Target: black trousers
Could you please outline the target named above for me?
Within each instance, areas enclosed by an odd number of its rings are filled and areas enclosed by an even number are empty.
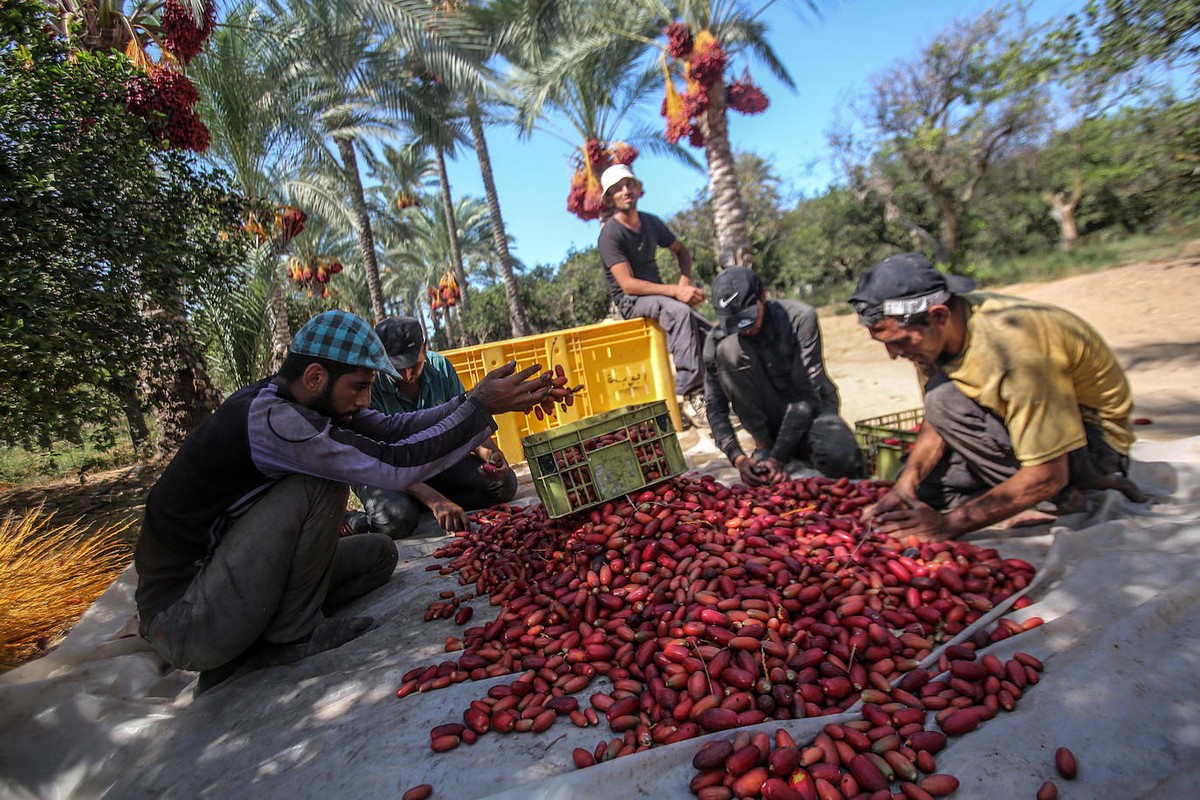
[[[494,479],[481,472],[482,460],[474,454],[469,454],[461,460],[425,483],[458,505],[468,510],[484,508],[512,500],[517,490],[517,478],[511,469],[506,470],[502,477]],[[357,486],[354,491],[361,501],[368,519],[369,531],[385,533],[395,539],[410,536],[417,526],[421,513],[429,509],[406,492],[367,486]]]

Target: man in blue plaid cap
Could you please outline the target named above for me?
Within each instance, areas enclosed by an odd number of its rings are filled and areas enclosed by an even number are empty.
[[[399,557],[392,539],[382,533],[339,537],[350,483],[403,488],[438,473],[486,441],[495,430],[494,413],[529,410],[548,395],[551,377],[534,366],[518,372],[511,363],[486,375],[473,390],[438,406],[412,413],[388,415],[369,409],[371,388],[377,372],[397,376],[375,331],[366,321],[343,311],[327,311],[311,319],[296,334],[278,374],[233,393],[210,418],[187,437],[149,495],[135,558],[140,632],[167,661],[179,668],[201,671],[197,691],[204,691],[240,670],[289,662],[339,646],[375,627],[371,617],[327,617],[333,610],[389,581]]]

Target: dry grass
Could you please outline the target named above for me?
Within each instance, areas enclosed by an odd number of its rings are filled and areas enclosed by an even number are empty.
[[[0,521],[0,671],[10,669],[42,653],[70,629],[82,614],[129,563],[130,547],[120,536],[133,521],[91,532],[80,527],[78,522],[55,526],[52,514],[47,515],[39,507],[20,517],[10,513]]]

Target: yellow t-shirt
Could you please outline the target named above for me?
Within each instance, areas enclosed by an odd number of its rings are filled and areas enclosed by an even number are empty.
[[[959,357],[941,368],[966,396],[999,415],[1005,422],[1017,458],[1024,467],[1046,463],[1085,444],[1084,420],[1099,426],[1107,443],[1118,452],[1127,455],[1134,438],[1131,422],[1132,396],[1129,384],[1110,347],[1090,324],[1062,308],[1014,297],[982,292],[963,295],[969,304],[966,344]]]

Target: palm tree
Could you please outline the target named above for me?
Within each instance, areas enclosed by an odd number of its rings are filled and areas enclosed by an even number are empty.
[[[273,64],[268,55],[271,44],[265,33],[267,22],[252,2],[244,2],[229,13],[223,25],[215,31],[204,54],[191,66],[190,73],[201,93],[200,113],[213,137],[205,158],[229,171],[246,197],[259,199],[271,206],[285,202],[281,191],[300,144],[288,119],[296,104],[294,99],[281,92],[280,78],[267,68]],[[290,238],[271,237],[261,242],[249,275],[266,280],[268,295],[264,311],[270,319],[262,326],[270,332],[269,357],[263,366],[268,372],[278,366],[291,340],[286,301],[286,284],[279,261],[287,251]]]
[[[494,248],[499,260],[499,265],[507,302],[512,335],[518,337],[529,335],[531,331],[519,294],[515,274],[515,264],[508,247],[508,237],[502,215],[483,123],[483,111],[477,103],[470,101],[467,112],[474,147],[479,164],[492,226]]]
[[[340,173],[345,198],[349,201],[348,217],[357,236],[375,320],[386,314],[373,231],[359,164],[360,156],[370,157],[371,140],[397,137],[404,126],[424,125],[437,115],[424,105],[421,83],[412,72],[411,61],[419,52],[421,62],[451,70],[471,62],[462,55],[453,27],[442,23],[433,7],[419,3],[398,3],[375,0],[268,0],[271,12],[277,16],[280,34],[275,55],[281,64],[290,66],[284,78],[297,87],[306,100],[298,116],[306,121],[304,132],[311,161],[335,164]],[[311,187],[301,182],[294,188],[301,193]]]
[[[464,198],[456,203],[452,211],[452,223],[448,225],[446,215],[432,209],[436,198],[427,194],[422,196],[420,205],[409,210],[404,216],[405,234],[397,239],[397,244],[385,250],[385,258],[392,267],[389,271],[394,277],[391,284],[393,296],[406,298],[412,309],[424,309],[426,289],[437,281],[439,276],[452,269],[455,249],[462,258],[465,272],[471,265],[491,264],[494,256],[491,246],[490,216],[486,204],[476,198]],[[452,342],[457,338],[452,327],[455,314],[448,308],[442,316],[447,326],[447,339]],[[434,330],[438,330],[437,319],[430,315]]]
[[[530,18],[518,14],[512,31],[503,38],[503,54],[512,66],[507,86],[511,93],[518,126],[527,135],[537,128],[556,136],[585,153],[589,140],[613,143],[622,129],[633,128],[630,134],[619,137],[640,149],[666,155],[698,168],[697,162],[683,148],[668,143],[648,127],[631,123],[639,107],[655,92],[661,81],[660,68],[644,64],[644,52],[652,32],[641,38],[614,35],[616,11],[593,4],[569,2],[549,4],[558,9],[556,14],[539,13]],[[558,122],[566,126],[566,131],[558,129]],[[508,1],[521,6],[520,0]]]
[[[614,9],[600,4],[577,6],[568,1],[574,13],[589,13],[588,18],[563,29],[567,39],[557,47],[555,53],[535,74],[533,108],[539,110],[538,97],[554,97],[557,85],[579,79],[579,67],[594,67],[597,60],[628,64],[634,56],[630,49],[659,65],[664,48],[659,42],[663,21],[680,20],[693,31],[709,30],[729,56],[747,53],[761,62],[786,86],[794,86],[791,78],[766,40],[766,27],[760,17],[776,0],[765,0],[752,4],[739,0],[679,0],[670,3],[659,0],[633,0]],[[697,126],[703,137],[713,203],[719,267],[750,263],[751,247],[741,198],[737,185],[734,159],[728,133],[726,96],[727,84],[721,76],[708,87],[708,106]],[[815,0],[801,0],[810,11],[816,10]]]

